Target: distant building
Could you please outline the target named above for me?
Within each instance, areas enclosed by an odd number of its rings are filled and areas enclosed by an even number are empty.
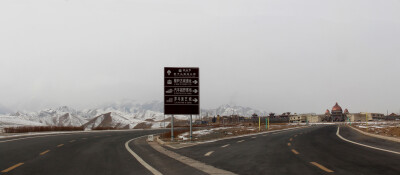
[[[377,120],[385,120],[385,118],[384,114],[376,113],[348,113],[347,115],[346,113],[347,119],[347,121],[354,122],[365,122],[366,120],[370,121]]]
[[[325,121],[334,122],[338,122],[345,121],[346,117],[346,113],[348,113],[350,112],[346,109],[344,113],[343,112],[342,108],[339,106],[337,102],[336,103],[333,107],[331,111],[331,112],[327,109],[325,113],[325,117],[324,119]]]
[[[385,120],[400,120],[400,115],[393,113],[387,116],[385,116]]]
[[[324,116],[313,114],[300,114],[298,115],[293,115],[289,117],[289,122],[294,123],[306,123],[306,122],[310,123],[314,123],[321,122],[323,117]]]

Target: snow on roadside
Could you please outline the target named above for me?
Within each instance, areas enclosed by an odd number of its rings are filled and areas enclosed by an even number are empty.
[[[220,130],[232,128],[234,127],[218,127],[220,128],[216,128],[201,130],[193,131],[192,133],[193,135],[202,136],[210,134],[215,131],[218,130]],[[186,132],[181,134],[177,137],[184,140],[188,140],[189,132]]]

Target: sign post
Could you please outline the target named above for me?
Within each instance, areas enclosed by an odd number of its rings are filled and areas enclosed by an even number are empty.
[[[190,115],[190,138],[192,138],[192,115],[200,115],[200,105],[199,72],[199,67],[164,67],[164,115]],[[171,120],[171,132],[173,132],[173,118]],[[171,139],[173,139],[173,133],[171,135]]]

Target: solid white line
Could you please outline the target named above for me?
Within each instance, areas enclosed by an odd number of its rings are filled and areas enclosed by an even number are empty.
[[[209,156],[215,151],[211,151],[209,152],[204,155],[205,156]]]
[[[136,138],[129,140],[125,143],[125,146],[128,151],[129,152],[134,156],[136,160],[140,163],[152,173],[155,175],[162,175],[162,173],[161,173],[157,170],[144,161],[144,160],[133,151],[130,149],[129,144],[131,141],[142,137],[137,137],[139,138]]]
[[[230,145],[231,144],[227,144],[223,146],[220,147],[224,148]]]
[[[391,153],[398,154],[400,155],[400,152],[393,151],[384,149],[371,146],[367,145],[366,145],[352,141],[349,140],[342,137],[339,133],[339,125],[337,131],[336,135],[343,140],[357,145],[363,146],[369,148],[378,150],[387,152]]]

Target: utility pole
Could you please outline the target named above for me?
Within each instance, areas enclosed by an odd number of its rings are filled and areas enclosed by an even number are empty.
[[[190,115],[190,141],[192,141],[192,115]]]
[[[174,115],[172,115],[171,120],[171,141],[174,141],[174,135],[173,131],[174,131],[173,127],[174,121]]]

